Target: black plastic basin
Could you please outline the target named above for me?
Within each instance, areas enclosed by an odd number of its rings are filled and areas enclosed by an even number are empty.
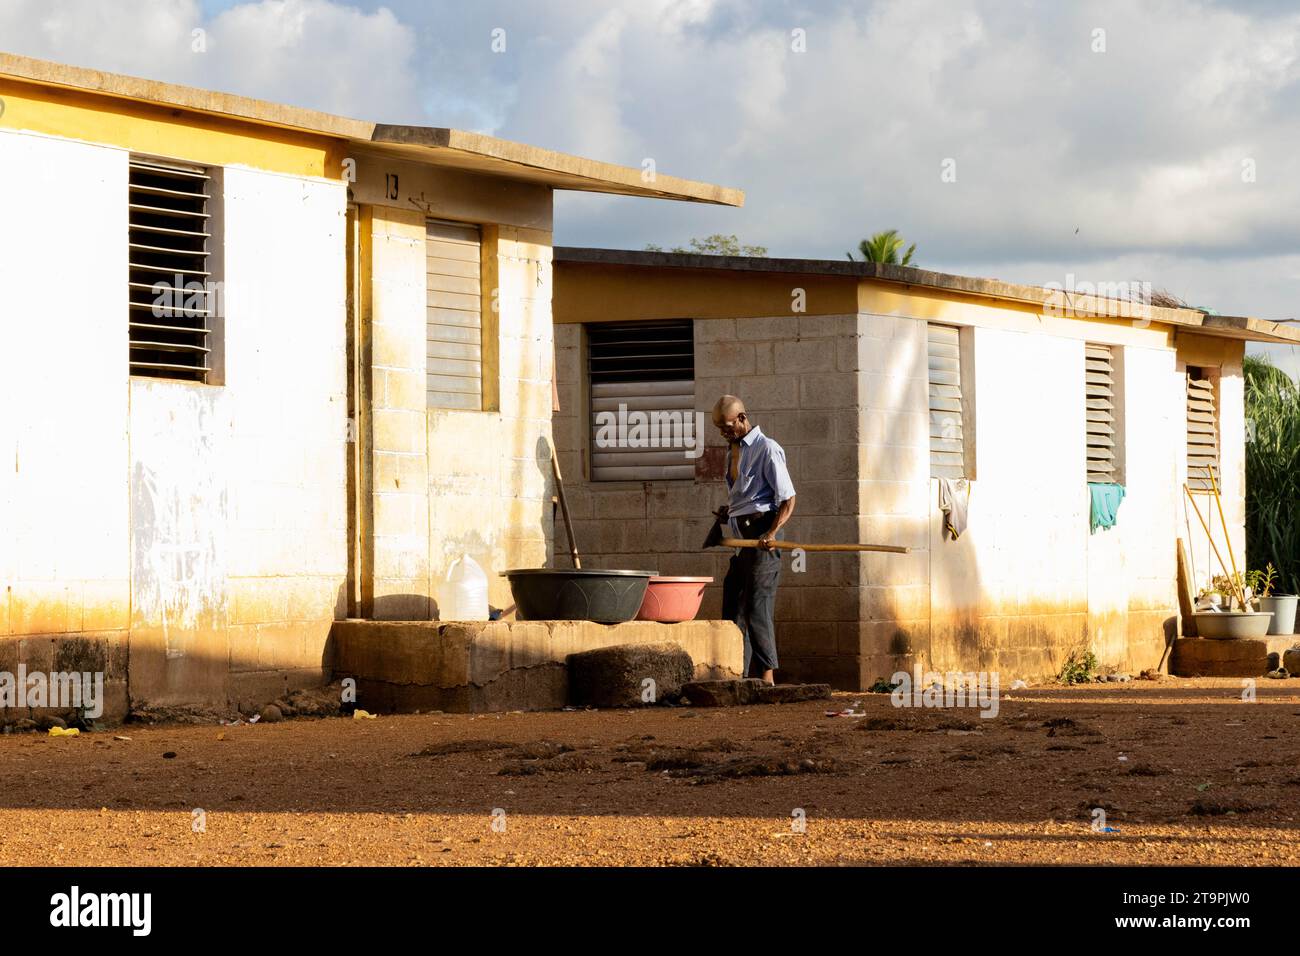
[[[649,571],[586,569],[515,569],[500,573],[509,580],[519,620],[586,620],[609,624],[626,622],[635,618],[643,602],[649,580],[657,572]]]

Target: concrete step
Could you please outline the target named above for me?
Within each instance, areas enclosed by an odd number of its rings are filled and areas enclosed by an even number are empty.
[[[1298,635],[1281,635],[1255,639],[1230,639],[1180,638],[1175,641],[1170,661],[1170,673],[1182,677],[1214,676],[1219,677],[1261,677],[1279,666],[1285,652],[1300,640]]]

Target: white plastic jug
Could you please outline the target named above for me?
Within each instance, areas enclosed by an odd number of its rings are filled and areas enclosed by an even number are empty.
[[[439,619],[443,621],[487,621],[489,616],[487,575],[477,562],[467,554],[462,554],[450,567],[445,578],[439,609]]]

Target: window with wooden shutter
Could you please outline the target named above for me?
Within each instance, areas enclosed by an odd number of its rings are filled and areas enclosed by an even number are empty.
[[[963,432],[964,403],[962,385],[959,329],[951,326],[928,324],[928,356],[930,463],[931,476],[956,479],[966,477],[964,437]]]
[[[1088,343],[1085,347],[1086,431],[1087,481],[1095,483],[1120,483],[1120,478],[1117,445],[1117,395],[1115,379],[1114,358],[1111,346]]]
[[[132,156],[129,161],[128,240],[129,374],[201,382],[207,382],[214,304],[209,260],[210,176],[205,168]]]
[[[433,408],[480,410],[483,404],[482,376],[481,235],[479,226],[429,219],[426,223],[427,367],[427,406]]]
[[[647,322],[625,325],[594,325],[588,327],[588,356],[592,434],[591,449],[591,480],[633,480],[694,479],[694,458],[686,454],[704,440],[695,427],[694,362],[693,322],[689,321]]]
[[[1218,426],[1215,391],[1213,382],[1198,369],[1189,368],[1187,380],[1187,467],[1189,488],[1197,490],[1211,490],[1211,485],[1208,469],[1213,469],[1214,481],[1221,486],[1221,477],[1219,469]]]

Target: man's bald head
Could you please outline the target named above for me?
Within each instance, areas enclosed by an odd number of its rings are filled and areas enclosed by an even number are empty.
[[[728,394],[720,397],[713,408],[712,421],[727,441],[733,443],[744,437],[751,428],[743,401],[739,397]]]
[[[745,411],[744,403],[740,398],[734,395],[727,394],[720,397],[713,408],[712,416],[714,423],[719,423],[720,417],[724,419]]]

